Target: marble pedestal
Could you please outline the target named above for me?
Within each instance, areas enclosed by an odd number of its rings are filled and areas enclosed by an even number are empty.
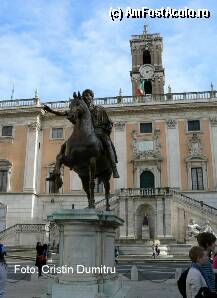
[[[114,247],[115,229],[123,224],[123,220],[116,216],[111,212],[100,212],[93,209],[62,209],[52,214],[48,219],[55,222],[59,226],[60,232],[60,242],[59,246],[60,252],[60,262],[59,266],[65,266],[71,273],[63,273],[57,274],[56,280],[52,287],[52,298],[93,298],[116,297],[123,297],[122,292],[121,285],[115,266]]]

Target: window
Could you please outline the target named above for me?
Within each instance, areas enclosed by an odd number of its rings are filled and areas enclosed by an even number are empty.
[[[200,131],[200,120],[188,120],[188,131]]]
[[[195,168],[191,168],[192,187],[192,190],[202,190],[204,189],[203,178],[203,172],[202,167],[197,167]]]
[[[2,136],[11,137],[12,136],[13,126],[3,126],[2,129]]]
[[[143,171],[140,176],[140,188],[154,188],[155,186],[155,179],[154,174],[150,171]]]
[[[149,51],[148,50],[144,50],[146,51],[143,51],[143,64],[151,64],[151,56]]]
[[[8,171],[6,170],[1,170],[0,168],[0,192],[7,192],[8,176]]]
[[[101,182],[99,183],[98,177],[95,182],[95,187],[94,192],[98,193],[102,193],[103,191],[103,182]]]
[[[8,192],[10,189],[10,177],[12,164],[7,160],[2,159],[1,161],[0,159],[0,192]]]
[[[11,172],[12,164],[7,160],[0,160],[0,192],[6,192],[10,191],[10,182]]]
[[[52,128],[52,139],[63,139],[63,128]]]
[[[140,133],[152,133],[152,123],[140,123]]]
[[[54,182],[55,181],[49,181],[51,180],[47,181],[48,183],[48,187],[47,191],[50,193],[59,193],[59,189],[56,186]],[[50,164],[52,165],[49,165],[47,172],[48,173],[47,175],[48,179],[53,172],[55,164]]]
[[[150,80],[146,80],[144,83],[144,89],[145,95],[150,94],[152,94],[152,84]]]

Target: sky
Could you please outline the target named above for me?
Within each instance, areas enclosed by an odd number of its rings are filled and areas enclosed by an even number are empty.
[[[148,23],[148,33],[160,33],[163,37],[164,48],[163,53],[163,65],[165,69],[165,93],[170,83],[173,92],[201,91],[210,90],[211,81],[217,89],[217,2],[212,0],[190,0],[185,1],[173,0],[162,1],[150,0],[123,0],[119,1],[69,0],[0,0],[0,100],[6,100],[11,98],[12,90],[14,85],[14,98],[32,98],[37,88],[41,101],[67,100],[74,91],[83,90],[89,88],[93,90],[96,97],[117,96],[121,87],[123,95],[132,95],[130,78],[131,58],[129,40],[133,34],[142,34],[144,22]],[[112,21],[109,15],[109,9],[119,7],[125,11],[126,7],[139,8],[144,6],[151,8],[169,7],[174,8],[206,8],[210,10],[212,16],[208,19],[157,19],[149,18],[145,19],[125,18],[121,21]]]

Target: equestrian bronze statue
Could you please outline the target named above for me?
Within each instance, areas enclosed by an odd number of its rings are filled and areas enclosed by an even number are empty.
[[[44,111],[52,113],[59,116],[65,116],[73,125],[73,132],[67,141],[62,145],[59,153],[56,158],[56,162],[54,170],[48,179],[49,180],[54,182],[57,189],[61,188],[62,184],[61,171],[62,164],[75,171],[79,176],[82,182],[83,188],[87,195],[89,208],[95,208],[94,190],[95,184],[95,179],[98,178],[99,183],[102,182],[105,190],[106,210],[110,209],[109,201],[110,191],[110,180],[112,173],[114,178],[119,178],[119,176],[116,165],[117,159],[115,148],[110,138],[110,136],[113,124],[106,111],[102,106],[97,106],[93,104],[94,95],[92,90],[86,89],[81,96],[79,92],[73,94],[73,99],[70,99],[69,110],[65,111],[54,111],[48,106],[44,104]]]

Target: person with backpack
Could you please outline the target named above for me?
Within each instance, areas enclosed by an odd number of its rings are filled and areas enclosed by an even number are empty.
[[[3,298],[5,297],[5,287],[7,276],[7,265],[5,259],[6,252],[5,248],[3,244],[0,244],[0,297]]]
[[[189,252],[189,256],[192,262],[192,264],[188,272],[186,280],[186,297],[189,298],[195,298],[199,292],[201,288],[208,288],[206,278],[203,273],[201,268],[204,265],[208,262],[208,257],[205,251],[202,247],[196,246],[195,246],[191,248]]]
[[[203,276],[207,277],[206,278],[208,288],[206,288],[205,292],[209,291],[209,295],[207,294],[201,297],[210,297],[212,292],[214,297],[215,297],[216,290],[215,283],[214,270],[213,272],[211,256],[212,251],[214,251],[216,238],[212,233],[208,232],[201,232],[197,237],[197,239],[199,246],[205,250],[208,256],[208,262],[200,268],[203,272]],[[186,279],[190,268],[184,270],[177,282],[178,287],[180,294],[181,292],[182,297],[186,298]]]
[[[203,248],[206,252],[208,257],[208,262],[201,267],[202,272],[205,277],[207,284],[208,287],[211,292],[216,293],[215,278],[214,271],[213,271],[211,255],[215,248],[215,245],[216,239],[215,235],[209,232],[203,232],[198,234],[197,239],[198,245]]]

